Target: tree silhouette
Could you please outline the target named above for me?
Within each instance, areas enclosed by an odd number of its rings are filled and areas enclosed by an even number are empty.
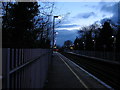
[[[70,40],[68,40],[64,42],[64,47],[68,48],[69,49],[72,44],[72,41]]]
[[[77,50],[83,50],[84,49],[84,45],[83,41],[84,43],[84,38],[82,37],[80,38],[76,37],[76,39],[74,41],[74,49]]]
[[[113,33],[114,31],[111,26],[109,22],[105,22],[101,27],[99,25],[95,24],[85,27],[82,27],[78,32],[78,33],[80,36],[80,37],[75,39],[74,43],[75,45],[75,49],[77,49],[84,50],[82,49],[89,50],[100,50],[100,51],[104,50],[108,51],[112,51],[114,47],[113,42],[114,39],[112,37],[114,33]],[[79,45],[76,44],[78,43]],[[119,38],[119,35],[118,36]]]
[[[3,28],[3,47],[19,47],[17,48],[23,47],[21,48],[28,47],[26,48],[30,47],[33,47],[35,38],[34,32],[35,30],[34,25],[35,27],[34,22],[34,17],[37,16],[39,11],[38,12],[38,7],[39,7],[37,3],[38,2],[17,2],[15,3],[3,3],[4,8],[5,6],[4,10],[3,23],[2,30]]]
[[[74,41],[74,49],[77,50],[79,49],[79,38],[77,36],[76,39]]]
[[[116,36],[116,48],[118,49],[116,49],[119,53],[120,51],[120,27],[118,27],[118,32]]]
[[[97,41],[97,45],[99,48],[99,50],[103,49],[104,50],[105,49],[109,51],[111,50],[113,42],[112,36],[113,34],[113,29],[111,27],[109,22],[105,22],[102,28],[101,30],[100,28],[100,31],[99,36]]]

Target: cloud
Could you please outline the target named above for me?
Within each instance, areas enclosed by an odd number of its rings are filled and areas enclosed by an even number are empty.
[[[120,21],[120,15],[119,17],[120,11],[120,2],[118,3],[117,3],[112,7],[114,8],[113,11],[113,17],[111,17],[111,19],[112,21],[117,23],[118,21],[119,19]],[[118,5],[119,5],[119,6],[118,7]]]
[[[92,5],[90,1],[89,3],[85,4],[84,7],[92,8],[96,8],[98,6],[96,5]]]
[[[57,31],[58,33],[56,43],[58,45],[62,46],[66,40],[71,40],[73,43],[76,37],[77,35],[78,37],[77,30],[71,30],[73,31],[65,30],[59,30]]]
[[[99,3],[100,9],[100,11],[108,12],[112,13],[115,12],[117,7],[116,8],[116,4],[119,2],[101,2]]]
[[[109,18],[105,18],[101,20],[100,19],[100,23],[103,25],[107,20],[109,23],[110,19]]]
[[[70,24],[64,24],[66,25],[62,25],[58,28],[67,28],[78,27],[80,25]]]
[[[72,18],[84,18],[84,19],[88,18],[92,16],[96,16],[97,15],[93,12],[88,12],[90,13],[80,13],[74,17]]]
[[[55,29],[58,30],[70,30],[68,31],[75,30],[79,30],[80,26],[81,25],[74,24],[70,23],[72,24],[63,24],[57,28]]]
[[[101,5],[100,11],[102,11],[102,12],[112,13],[114,15],[108,19],[112,20],[112,22],[117,23],[120,18],[118,18],[119,17],[118,14],[120,14],[120,7],[119,7],[120,6],[120,2],[112,2],[112,3],[101,2],[100,4]],[[119,5],[119,6],[118,5]]]
[[[63,19],[62,24],[70,24],[72,22],[69,20],[64,20]]]

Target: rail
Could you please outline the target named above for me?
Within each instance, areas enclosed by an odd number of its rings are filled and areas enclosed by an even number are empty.
[[[119,77],[120,69],[119,71],[120,63],[117,63],[108,61],[100,60],[96,58],[92,58],[77,54],[73,53],[60,52],[62,53],[62,54],[71,60],[76,63],[83,68],[97,77],[109,85],[116,89],[117,88],[119,88],[119,83],[118,79],[119,81]]]

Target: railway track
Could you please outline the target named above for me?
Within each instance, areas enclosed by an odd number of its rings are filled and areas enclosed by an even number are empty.
[[[106,83],[115,89],[120,89],[119,78],[120,80],[120,74],[119,76],[120,72],[120,64],[108,62],[103,61],[99,60],[95,60],[95,59],[88,58],[78,55],[70,53],[62,52],[60,53],[62,54],[71,60],[76,63],[80,66],[85,69],[89,72],[91,73]]]

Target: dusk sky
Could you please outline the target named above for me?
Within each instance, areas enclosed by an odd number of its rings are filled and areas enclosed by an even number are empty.
[[[65,0],[63,0],[59,2],[55,2],[54,16],[59,15],[61,15],[63,19],[61,24],[57,27],[54,29],[59,33],[56,36],[56,44],[62,46],[64,43],[64,41],[69,40],[74,41],[76,37],[77,35],[78,37],[77,31],[81,29],[80,28],[84,26],[88,26],[96,22],[99,24],[107,18],[111,19],[115,24],[117,24],[118,18],[118,0],[115,2],[103,2],[103,0],[101,0],[93,2],[80,2],[76,1],[78,2],[73,2],[74,1],[72,0],[72,2],[63,2]],[[111,0],[107,0],[105,1],[109,1]],[[57,18],[56,21],[54,22],[57,22]],[[120,2],[119,3],[120,5]]]
[[[100,21],[106,18],[107,18],[111,19],[115,24],[118,20],[118,5],[117,3],[119,2],[55,2],[55,7],[56,7],[54,15],[61,15],[64,19],[58,28],[55,28],[56,31],[58,31],[58,33],[56,37],[57,38],[56,40],[56,44],[62,46],[64,43],[64,41],[69,40],[74,41],[74,39],[75,39],[77,35],[78,37],[77,31],[83,26],[88,26],[96,22],[98,23],[102,22]],[[56,21],[57,23],[57,20]]]

